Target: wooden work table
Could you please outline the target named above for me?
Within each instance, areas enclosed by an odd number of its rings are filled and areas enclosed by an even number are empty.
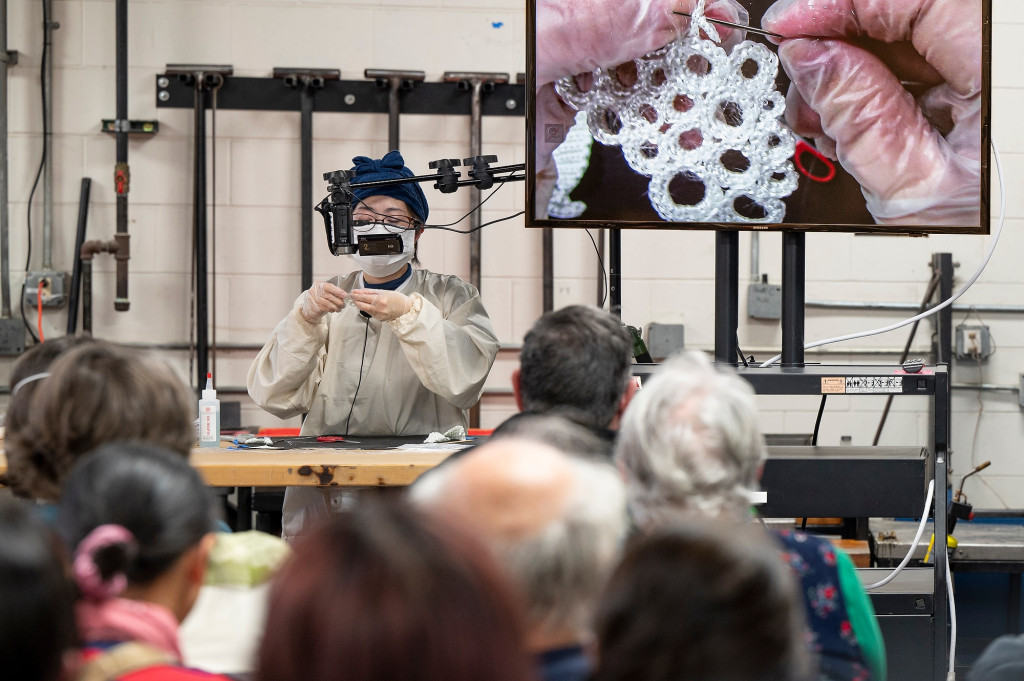
[[[285,450],[262,450],[194,449],[190,461],[210,486],[252,487],[313,486],[406,486],[449,456],[455,450],[345,450],[318,448]]]
[[[333,486],[403,486],[408,485],[452,454],[455,449],[436,450],[380,449],[372,450],[317,448],[283,450],[195,448],[189,458],[193,466],[202,476],[208,485],[227,487]],[[5,455],[0,450],[0,475],[6,472],[7,464]]]

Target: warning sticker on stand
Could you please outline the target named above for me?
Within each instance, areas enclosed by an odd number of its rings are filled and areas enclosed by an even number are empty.
[[[846,390],[846,383],[844,377],[821,377],[821,394],[843,394]]]
[[[858,377],[845,377],[845,392],[848,394],[873,394],[902,393],[903,389],[903,376],[858,376]]]
[[[877,394],[902,393],[903,389],[902,376],[856,376],[854,377],[821,377],[821,394]]]

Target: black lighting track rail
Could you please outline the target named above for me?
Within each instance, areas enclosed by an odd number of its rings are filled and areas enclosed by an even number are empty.
[[[301,111],[301,89],[288,86],[282,78],[225,76],[223,85],[217,95],[217,109],[267,111]],[[371,79],[361,80],[325,80],[315,95],[315,111],[320,112],[389,113],[389,93]],[[401,95],[401,112],[405,114],[471,115],[471,98],[465,84],[458,82],[421,82]],[[525,116],[525,85],[516,83],[499,84],[493,83],[485,86],[481,100],[482,116]],[[158,108],[194,108],[195,87],[188,76],[158,74],[156,78],[156,100]],[[211,103],[209,92],[204,91],[208,107]]]

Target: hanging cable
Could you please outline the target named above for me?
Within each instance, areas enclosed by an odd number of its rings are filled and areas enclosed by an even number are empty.
[[[988,249],[980,265],[964,285],[948,299],[924,312],[896,323],[880,328],[834,337],[812,342],[804,345],[805,350],[824,345],[849,340],[885,333],[913,323],[932,315],[951,305],[967,291],[980,276],[989,262],[999,241],[1005,220],[1006,204],[1005,184],[1000,159],[998,151],[993,140],[991,147],[996,168],[1000,193],[1000,212],[998,222]],[[761,368],[769,367],[781,358],[781,353],[760,364]]]
[[[920,541],[927,523],[934,493],[935,485],[934,479],[929,482],[924,508],[919,526],[911,545],[906,555],[894,571],[880,581],[870,585],[865,586],[866,590],[873,590],[881,587],[892,581],[905,567],[911,559]]]
[[[947,556],[945,564],[946,585],[950,618],[950,639],[949,660],[947,677],[947,681],[955,681],[955,657],[957,638],[957,620],[950,564]]]
[[[40,65],[40,79],[43,123],[43,144],[40,162],[29,195],[26,213],[27,232],[25,273],[26,277],[30,266],[32,247],[32,239],[31,216],[33,199],[47,161],[49,129],[47,114],[46,83],[46,73],[47,63],[50,57],[50,47],[46,38],[46,32],[50,22],[49,8],[47,0],[42,0],[44,37]],[[21,289],[21,300],[20,309],[23,323],[35,343],[41,341],[26,318],[24,301],[26,288],[26,282],[23,278]]]
[[[368,331],[370,316],[364,313],[365,322],[364,333],[364,341],[359,372],[359,376],[350,407],[346,420],[344,436],[348,438],[351,417],[361,384],[363,373],[368,336]]]
[[[935,271],[927,287],[926,291],[919,309],[919,313],[924,312],[941,280],[941,275],[939,271]],[[893,401],[894,396],[889,394],[873,439],[872,446],[877,446]],[[912,344],[919,326],[919,320],[913,324],[908,337],[899,361],[901,365],[908,359]]]
[[[601,292],[601,296],[598,307],[603,308],[606,301],[609,287],[607,272],[604,265],[600,250],[595,239],[589,229],[584,229],[593,244],[598,262],[603,275],[603,287]]]
[[[811,443],[812,446],[817,446],[819,430],[826,402],[827,394],[822,394],[814,426]]]

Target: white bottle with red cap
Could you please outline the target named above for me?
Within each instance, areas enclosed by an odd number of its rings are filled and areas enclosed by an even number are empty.
[[[206,387],[202,392],[202,398],[198,402],[199,416],[199,447],[220,447],[220,404],[212,384],[212,373],[208,373]]]

